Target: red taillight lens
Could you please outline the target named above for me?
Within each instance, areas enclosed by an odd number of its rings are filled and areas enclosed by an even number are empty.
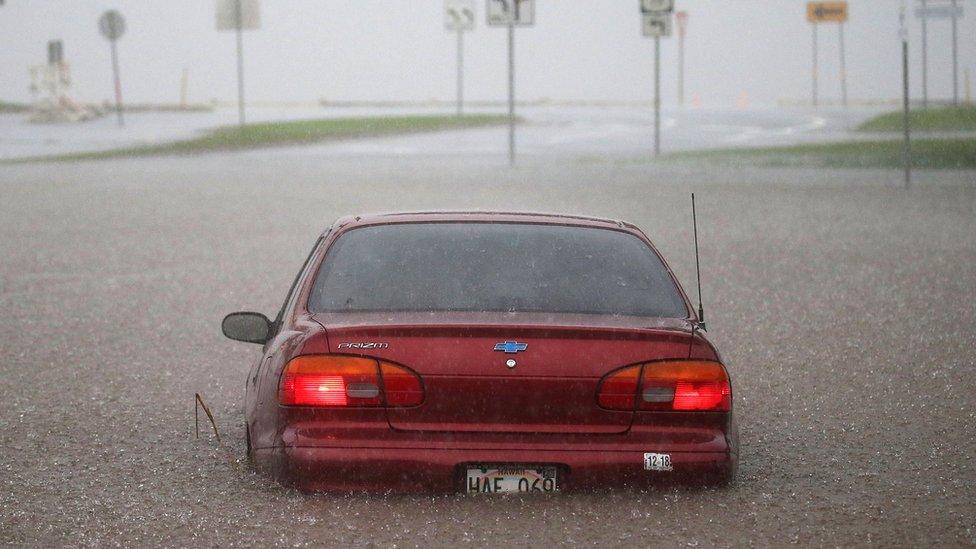
[[[677,382],[674,394],[673,409],[678,410],[729,410],[731,395],[729,384],[725,382]]]
[[[601,407],[613,410],[634,410],[641,369],[640,364],[618,370],[609,374],[602,380],[598,392],[598,402]]]
[[[381,361],[382,375],[382,381],[387,405],[394,407],[404,407],[420,405],[425,397],[420,377],[408,369]]]
[[[324,355],[312,355],[295,358],[287,365],[281,379],[279,398],[282,405],[295,406],[340,407],[377,407],[386,404],[390,406],[418,406],[423,400],[423,390],[419,376],[406,368],[366,358]],[[383,376],[379,377],[381,367]]]
[[[683,360],[652,362],[618,370],[605,377],[599,388],[598,400],[601,407],[616,410],[670,411],[729,411],[731,407],[731,393],[729,381],[724,367],[716,361]]]

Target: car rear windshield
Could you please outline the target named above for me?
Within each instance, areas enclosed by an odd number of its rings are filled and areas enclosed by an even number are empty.
[[[353,229],[339,237],[328,251],[309,298],[309,309],[313,312],[420,311],[495,311],[603,314],[683,318],[689,313],[661,259],[640,238],[626,232],[588,227],[531,224],[463,223],[452,222],[379,225]]]

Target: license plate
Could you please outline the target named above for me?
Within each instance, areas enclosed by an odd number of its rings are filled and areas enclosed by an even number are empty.
[[[644,453],[644,466],[645,470],[654,471],[672,471],[673,469],[670,454],[650,453]]]
[[[492,467],[468,467],[466,473],[466,493],[523,493],[536,492],[549,493],[558,491],[557,476],[557,468],[552,466],[535,467],[515,466],[496,466]]]

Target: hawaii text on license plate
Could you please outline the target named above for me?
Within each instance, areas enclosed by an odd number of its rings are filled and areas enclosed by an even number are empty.
[[[557,475],[557,469],[553,466],[532,467],[520,466],[494,466],[490,467],[469,467],[466,471],[466,493],[515,493],[538,492],[558,492]]]

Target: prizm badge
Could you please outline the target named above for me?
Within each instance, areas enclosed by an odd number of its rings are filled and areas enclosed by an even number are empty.
[[[384,349],[389,347],[389,343],[373,342],[347,342],[338,344],[338,349]]]
[[[506,341],[495,344],[494,351],[503,352],[507,354],[514,354],[523,351],[527,350],[527,343],[523,343],[512,341]]]

